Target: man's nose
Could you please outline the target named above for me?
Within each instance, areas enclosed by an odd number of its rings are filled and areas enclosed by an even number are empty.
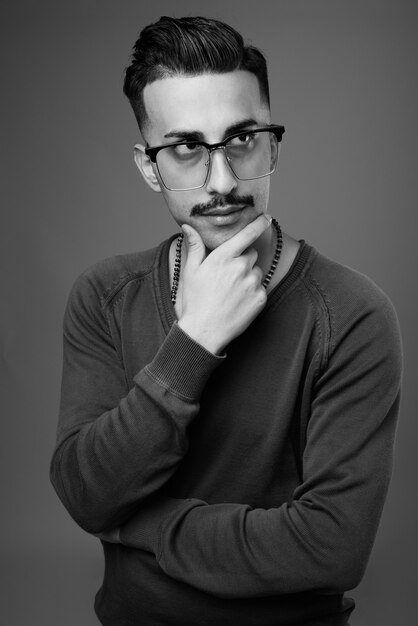
[[[211,154],[211,159],[209,176],[206,185],[206,190],[210,193],[216,193],[224,195],[236,188],[237,184],[237,180],[230,168],[227,162],[227,158],[223,149],[216,149]]]

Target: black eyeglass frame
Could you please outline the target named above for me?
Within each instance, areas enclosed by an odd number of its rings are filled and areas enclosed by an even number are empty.
[[[144,148],[145,154],[150,158],[151,162],[155,163],[159,171],[157,160],[156,162],[158,152],[163,149],[180,145],[185,145],[192,146],[199,145],[203,146],[208,150],[209,156],[214,150],[226,148],[226,144],[233,139],[252,132],[270,132],[274,134],[279,144],[281,141],[286,128],[282,125],[269,125],[269,126],[244,129],[230,135],[223,140],[219,142],[211,144],[203,141],[195,141],[185,140],[168,144]],[[207,176],[204,183],[198,187],[191,188],[186,190],[198,189],[202,187],[206,184]],[[177,191],[166,186],[160,172],[161,179],[165,187],[170,190]],[[241,179],[231,170],[238,180],[254,180],[252,179]],[[271,174],[274,170],[268,174],[261,176],[263,177]],[[184,189],[178,189],[178,191],[182,191]]]

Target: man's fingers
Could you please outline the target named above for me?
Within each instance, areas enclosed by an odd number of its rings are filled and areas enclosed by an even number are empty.
[[[198,267],[203,261],[205,257],[205,247],[201,238],[198,232],[194,228],[189,225],[183,225],[182,230],[185,236],[185,240],[187,248],[187,263],[189,266]]]
[[[239,256],[258,239],[258,237],[271,225],[272,217],[266,214],[262,214],[249,224],[233,237],[217,248],[216,252],[220,254],[225,254],[228,256]]]
[[[246,249],[246,251],[241,255],[241,258],[246,259],[248,263],[248,268],[252,269],[256,263],[258,258],[258,254],[257,250],[253,247],[250,247]]]

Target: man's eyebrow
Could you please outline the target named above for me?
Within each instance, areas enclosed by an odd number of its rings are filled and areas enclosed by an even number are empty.
[[[257,121],[251,118],[247,118],[228,127],[225,131],[224,137],[228,137],[228,136],[240,131],[247,130],[251,127],[259,125]]]
[[[175,138],[179,141],[205,141],[204,135],[201,131],[193,130],[174,129],[165,134],[164,133],[164,138]],[[237,132],[251,128],[249,127],[257,126],[258,122],[250,117],[226,127],[224,134],[224,138]]]
[[[178,129],[176,129],[164,134],[164,138],[176,138],[180,141],[184,140],[187,141],[203,141],[204,137],[203,133],[199,131],[189,131]]]

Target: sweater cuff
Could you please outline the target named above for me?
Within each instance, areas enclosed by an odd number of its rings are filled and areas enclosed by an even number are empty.
[[[141,507],[138,513],[129,521],[120,528],[120,540],[122,544],[126,546],[151,552],[158,558],[160,549],[160,536],[163,524],[177,511],[183,510],[183,512],[195,507],[197,503],[202,504],[204,503],[195,499],[183,500],[160,496],[151,499],[151,501]]]
[[[161,347],[151,363],[144,369],[160,384],[174,393],[192,400],[199,398],[211,374],[225,359],[225,355],[219,356],[210,352],[194,340],[178,326],[177,322],[175,322]]]

